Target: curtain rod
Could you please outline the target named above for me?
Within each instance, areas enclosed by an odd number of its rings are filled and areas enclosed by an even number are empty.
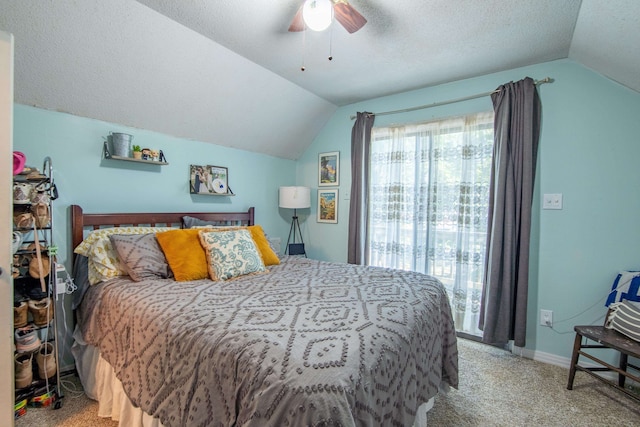
[[[500,91],[501,90],[497,89],[492,91],[468,96],[451,100],[443,101],[430,104],[403,109],[377,113],[372,113],[373,115],[378,116],[409,112],[417,110],[435,107],[450,104],[469,100],[491,95]],[[544,79],[534,81],[534,84],[537,85],[553,82],[553,79],[549,77],[545,77]],[[353,120],[357,118],[357,116],[350,116],[350,119]]]

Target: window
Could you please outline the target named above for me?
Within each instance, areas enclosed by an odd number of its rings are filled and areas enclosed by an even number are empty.
[[[417,271],[429,274],[441,280],[447,289],[455,316],[456,329],[470,334],[481,335],[477,327],[484,269],[491,167],[493,148],[493,111],[425,123],[373,129],[371,139],[367,250],[367,263],[371,265]]]

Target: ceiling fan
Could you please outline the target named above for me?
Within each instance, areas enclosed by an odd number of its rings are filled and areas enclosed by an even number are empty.
[[[305,0],[298,10],[292,21],[288,31],[293,32],[303,31],[307,28],[315,29],[309,25],[309,14],[316,12],[321,12],[321,9],[325,9],[331,15],[326,26],[320,30],[320,31],[330,24],[333,17],[350,33],[354,33],[365,25],[367,21],[354,7],[349,4],[348,0]]]

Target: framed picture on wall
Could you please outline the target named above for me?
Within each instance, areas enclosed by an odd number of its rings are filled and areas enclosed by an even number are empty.
[[[208,165],[190,165],[190,194],[213,195],[227,195],[231,194],[228,185],[228,169],[224,167]]]
[[[320,153],[318,163],[318,186],[339,186],[339,151],[332,152]]]
[[[318,203],[317,222],[324,223],[338,223],[338,189],[318,189]]]

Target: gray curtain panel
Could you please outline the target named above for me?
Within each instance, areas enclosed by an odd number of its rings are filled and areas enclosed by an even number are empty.
[[[540,129],[541,106],[534,81],[528,77],[518,82],[503,85],[491,96],[495,112],[494,133],[494,150],[490,191],[486,264],[479,326],[483,331],[483,342],[497,344],[514,340],[514,345],[525,346],[529,265],[529,254],[532,200]]]
[[[352,129],[351,146],[351,170],[352,174],[350,208],[349,215],[348,248],[348,263],[362,265],[366,263],[367,210],[368,202],[368,185],[371,132],[375,118],[374,113],[358,112],[356,120]]]

